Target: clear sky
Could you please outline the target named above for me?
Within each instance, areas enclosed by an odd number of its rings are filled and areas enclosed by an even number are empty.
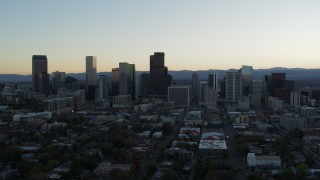
[[[96,0],[2,0],[0,4],[0,74],[7,73],[30,74],[32,54],[47,54],[50,73],[57,70],[67,72],[85,72],[85,55],[92,55],[97,56],[98,71],[110,71],[112,67],[117,67],[119,62],[127,62],[136,64],[136,70],[149,70],[149,55],[156,51],[165,52],[166,64],[170,70],[194,70],[217,69],[240,68],[242,64],[251,65],[255,68],[286,67],[320,68],[320,0],[198,0]]]

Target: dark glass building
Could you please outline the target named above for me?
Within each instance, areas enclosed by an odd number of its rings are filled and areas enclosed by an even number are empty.
[[[141,98],[147,98],[149,94],[149,92],[150,84],[149,86],[150,80],[150,75],[147,73],[142,73],[140,76],[140,81],[139,85],[140,83],[140,87],[139,91],[140,90],[139,94]]]
[[[130,95],[132,99],[135,99],[135,94],[136,96],[135,89],[136,89],[135,86],[136,81],[135,78],[135,65],[133,64],[129,64],[125,62],[121,62],[120,64],[119,62],[119,95]]]
[[[119,95],[119,68],[112,68],[112,95],[115,96]]]
[[[167,67],[164,66],[165,58],[164,60],[165,53],[161,52],[155,52],[153,56],[152,54],[150,57],[150,95],[155,96],[159,96],[159,97],[168,95],[167,94],[168,86],[170,86],[172,82],[172,78],[169,74],[168,76],[168,71]]]
[[[50,91],[49,79],[48,68],[47,57],[44,55],[33,55],[32,58],[32,87],[34,92],[37,92],[48,95]]]

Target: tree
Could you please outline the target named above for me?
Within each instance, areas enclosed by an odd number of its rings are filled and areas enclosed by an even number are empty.
[[[248,176],[247,175],[247,180],[260,180],[261,178],[254,172],[250,172]]]
[[[299,164],[296,168],[297,172],[297,177],[298,175],[299,179],[305,179],[307,175],[307,171],[308,167],[307,165],[302,163],[303,164]]]
[[[298,139],[302,139],[304,135],[304,134],[301,130],[297,129],[294,129],[288,132],[288,138]]]
[[[173,128],[170,123],[165,123],[162,125],[163,133],[164,135],[168,135],[172,132]]]
[[[286,157],[284,156],[288,155],[288,145],[286,140],[284,139],[286,138],[280,137],[276,139],[274,145],[278,154],[282,157]]]
[[[46,166],[44,168],[45,171],[49,171],[58,166],[59,165],[59,161],[53,159],[48,161],[47,160]]]
[[[157,170],[156,164],[154,163],[148,163],[145,168],[146,168],[147,172],[147,175],[150,176],[154,174]]]
[[[173,171],[169,169],[168,169],[164,170],[163,174],[164,173],[161,179],[164,180],[174,180],[175,178]]]
[[[208,161],[198,162],[196,165],[196,170],[197,174],[199,177],[200,178],[204,178],[207,174],[212,168],[212,162],[210,160],[206,160]]]
[[[133,175],[131,176],[135,176],[136,175],[138,171],[138,167],[134,164],[132,164],[130,170],[128,174]]]
[[[112,169],[110,173],[111,178],[117,180],[125,180],[130,179],[127,173],[123,173],[120,169]]]
[[[294,173],[290,168],[286,168],[281,174],[279,179],[282,180],[289,180],[287,179],[292,180],[296,180],[297,178]]]
[[[241,138],[242,139],[237,139],[236,142],[236,147],[239,153],[245,155],[249,152],[247,145],[245,140]]]
[[[126,151],[124,149],[120,149],[117,148],[113,149],[112,154],[114,159],[117,160],[125,160],[126,158]]]
[[[47,178],[46,174],[42,172],[36,172],[38,173],[33,173],[30,177],[30,179],[37,180],[46,180]]]
[[[74,160],[73,162],[72,160],[70,172],[73,177],[77,176],[77,175],[81,174],[81,173],[83,169],[82,163],[78,160]]]
[[[207,172],[207,174],[204,178],[204,180],[212,180],[216,179],[215,176],[215,174],[214,173],[210,171],[208,174]]]

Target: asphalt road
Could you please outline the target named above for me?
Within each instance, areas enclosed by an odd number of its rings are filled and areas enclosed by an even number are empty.
[[[234,134],[235,134],[234,131],[231,121],[224,119],[224,131],[226,136],[228,136],[227,141],[227,146],[229,151],[229,155],[228,160],[232,164],[234,168],[238,169],[239,171],[236,176],[236,180],[237,179],[241,180],[246,179],[248,171],[249,170],[247,164],[246,159],[247,158],[239,154],[238,152],[235,145]]]
[[[146,177],[145,176],[147,172],[145,165],[149,164],[150,163],[155,163],[159,170],[160,165],[161,164],[157,162],[157,158],[161,155],[161,151],[162,147],[166,147],[165,148],[172,143],[179,133],[180,130],[183,125],[184,122],[183,121],[186,116],[186,113],[185,113],[181,115],[181,116],[178,120],[178,124],[174,124],[173,129],[171,134],[164,139],[157,143],[153,149],[149,152],[149,156],[150,158],[146,160],[142,165],[141,163],[141,168],[138,172],[136,176],[136,179],[151,179],[151,177],[148,178]]]

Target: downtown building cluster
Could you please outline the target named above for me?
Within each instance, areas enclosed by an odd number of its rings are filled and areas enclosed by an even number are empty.
[[[256,175],[260,177],[270,179],[284,176],[288,174],[304,177],[318,176],[320,169],[319,147],[320,139],[319,107],[320,97],[319,88],[299,87],[281,71],[263,75],[261,79],[255,77],[253,66],[243,66],[239,69],[225,71],[223,74],[212,70],[206,73],[194,72],[183,79],[175,79],[168,73],[168,69],[165,65],[165,54],[157,52],[150,56],[150,72],[136,72],[135,65],[127,62],[120,62],[118,67],[111,68],[111,73],[98,73],[98,57],[88,56],[83,59],[86,67],[85,78],[76,79],[64,72],[57,71],[49,73],[47,56],[35,54],[32,58],[32,83],[23,83],[17,82],[0,85],[1,96],[0,103],[0,136],[1,150],[0,162],[4,164],[0,169],[1,177],[40,177],[50,179],[90,178],[95,179],[160,179],[167,177],[182,179],[244,179],[248,176]],[[303,168],[307,175],[299,172]]]
[[[131,107],[132,102],[144,99],[158,98],[179,107],[189,107],[193,105],[198,105],[203,106],[209,109],[215,109],[219,103],[231,107],[246,110],[252,107],[258,108],[264,106],[274,110],[283,110],[285,103],[296,106],[313,104],[311,105],[316,105],[319,100],[317,89],[308,90],[295,88],[295,84],[293,80],[286,79],[286,74],[280,72],[268,74],[259,80],[253,77],[253,68],[250,66],[244,66],[238,70],[229,70],[220,78],[217,72],[208,73],[207,79],[199,79],[196,72],[192,74],[191,82],[185,84],[173,83],[173,77],[168,73],[168,69],[165,65],[165,54],[161,52],[155,52],[150,58],[149,62],[150,66],[149,72],[144,72],[136,74],[135,64],[131,64],[126,62],[120,62],[118,67],[111,68],[111,76],[104,73],[97,73],[97,57],[93,56],[89,56],[85,57],[85,81],[79,80],[66,75],[66,73],[57,71],[50,75],[48,72],[48,58],[44,55],[32,55],[32,86],[24,85],[20,85],[16,92],[12,92],[14,88],[10,88],[10,84],[2,94],[2,100],[9,104],[29,99],[47,102],[47,110],[56,110],[63,107],[73,106],[68,109],[78,110],[85,106],[87,102],[97,107],[107,108],[108,107]],[[78,97],[75,101],[64,97]],[[59,104],[69,104],[58,107],[59,101],[63,101]],[[190,77],[185,77],[186,80]]]

